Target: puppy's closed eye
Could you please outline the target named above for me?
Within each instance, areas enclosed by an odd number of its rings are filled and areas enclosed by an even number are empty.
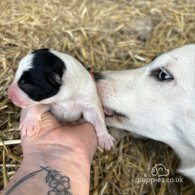
[[[30,93],[36,90],[36,88],[33,84],[26,81],[25,79],[21,78],[18,83],[19,87],[25,92],[28,93]]]
[[[25,91],[29,89],[29,88],[32,86],[23,79],[20,79],[19,84],[20,88],[21,88]]]
[[[174,78],[170,72],[164,68],[157,68],[159,69],[155,69],[151,71],[150,75],[156,79],[158,81],[162,82],[166,81],[170,81],[174,79]]]

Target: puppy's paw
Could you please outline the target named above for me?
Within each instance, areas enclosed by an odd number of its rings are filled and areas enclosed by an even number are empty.
[[[101,148],[103,148],[107,150],[110,150],[111,149],[113,145],[114,139],[111,135],[107,133],[108,134],[105,134],[98,136],[98,142]]]
[[[20,124],[19,129],[20,129],[23,136],[33,136],[37,133],[40,128],[40,121],[37,119],[27,119],[25,120]]]

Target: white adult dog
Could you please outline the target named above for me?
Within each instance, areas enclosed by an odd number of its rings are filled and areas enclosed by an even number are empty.
[[[139,135],[163,142],[171,146],[181,158],[181,166],[178,171],[188,177],[195,182],[195,44],[190,44],[170,51],[159,56],[146,66],[133,70],[111,71],[106,71],[95,75],[98,89],[103,105],[106,116],[106,122],[108,126],[125,129]]]

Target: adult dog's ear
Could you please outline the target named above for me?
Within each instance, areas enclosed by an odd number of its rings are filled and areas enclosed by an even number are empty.
[[[52,72],[48,72],[46,76],[47,80],[51,85],[56,86],[60,86],[62,84],[62,80],[60,75],[57,73]]]

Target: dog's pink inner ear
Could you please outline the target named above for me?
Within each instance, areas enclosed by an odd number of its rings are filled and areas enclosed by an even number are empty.
[[[59,75],[55,73],[54,75],[55,79],[55,82],[59,84],[61,84],[61,80],[60,75]]]
[[[60,75],[56,73],[48,73],[47,76],[48,82],[53,85],[55,86],[56,85],[61,85],[61,81],[62,83]]]

